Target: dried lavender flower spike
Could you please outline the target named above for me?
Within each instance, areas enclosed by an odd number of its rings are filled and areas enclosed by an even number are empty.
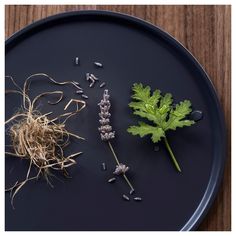
[[[100,108],[99,118],[100,116],[99,122],[101,126],[98,129],[100,133],[101,140],[107,142],[110,149],[110,151],[111,151],[116,163],[117,163],[117,167],[119,167],[119,172],[121,171],[123,177],[129,186],[130,188],[130,190],[134,189],[131,183],[127,177],[125,173],[129,168],[121,163],[119,161],[114,150],[110,141],[111,139],[115,138],[115,131],[112,131],[112,127],[110,124],[110,119],[111,114],[109,111],[111,107],[111,104],[109,99],[110,97],[107,89],[105,89],[103,93],[103,97],[99,104],[98,104]]]
[[[102,82],[99,87],[102,88],[107,84],[104,82]]]
[[[100,108],[100,112],[99,115],[101,119],[100,118],[99,122],[101,125],[98,129],[100,132],[101,139],[104,141],[108,141],[111,139],[115,138],[115,133],[116,132],[112,131],[112,125],[111,127],[109,118],[111,115],[109,111],[111,104],[109,100],[109,97],[108,90],[104,90],[103,97],[103,98],[99,104],[98,104]]]
[[[100,68],[104,67],[103,66],[102,63],[98,62],[94,62],[94,65]]]
[[[126,199],[124,200],[129,201],[130,200],[128,196],[124,194],[122,195],[123,199]]]
[[[112,183],[116,181],[116,178],[114,176],[112,179],[111,177],[108,181],[108,183]]]
[[[84,94],[81,95],[81,96],[86,99],[88,99],[88,96]]]

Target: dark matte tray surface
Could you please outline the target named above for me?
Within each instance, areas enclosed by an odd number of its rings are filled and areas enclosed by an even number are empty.
[[[141,20],[116,13],[96,11],[83,11],[57,15],[32,24],[8,39],[6,43],[6,75],[12,75],[21,87],[27,75],[41,72],[46,73],[59,81],[72,80],[80,82],[89,97],[86,109],[68,123],[70,130],[86,138],[86,141],[72,141],[68,153],[72,153],[81,150],[84,154],[79,157],[78,164],[70,169],[72,179],[61,178],[64,183],[53,179],[53,190],[44,180],[28,183],[15,198],[15,210],[12,210],[8,194],[6,194],[5,223],[6,230],[192,230],[196,228],[209,208],[217,191],[224,164],[225,134],[223,118],[215,92],[207,76],[196,60],[173,38],[159,29]],[[204,118],[194,126],[167,133],[169,140],[183,171],[180,175],[174,169],[164,145],[160,144],[160,151],[156,152],[149,138],[142,139],[132,136],[126,132],[128,126],[136,123],[137,117],[133,116],[127,105],[130,100],[131,87],[134,82],[140,82],[173,94],[177,102],[184,99],[191,99],[194,109],[203,110]],[[114,168],[114,160],[106,144],[101,141],[97,130],[99,109],[97,105],[104,90],[97,87],[90,89],[85,79],[85,72],[93,73],[106,82],[112,100],[112,123],[117,137],[112,142],[121,162],[128,164],[132,168],[128,175],[136,189],[137,195],[143,198],[142,202],[127,202],[122,199],[122,194],[129,192],[126,184],[121,178],[113,185],[106,183]],[[24,178],[28,167],[28,162],[14,158],[6,157],[6,187],[12,184],[19,178]],[[52,110],[61,114],[63,105],[72,97],[79,98],[70,86],[63,87],[67,98],[58,106],[50,106],[42,99],[40,109],[44,112]],[[6,117],[10,117],[22,103],[18,95],[6,95]],[[42,79],[32,82],[31,96],[40,92],[58,89],[59,88]],[[104,63],[104,69],[97,69],[93,64],[94,60]],[[74,59],[77,55],[81,60],[80,66],[74,66]],[[106,162],[108,168],[106,172],[101,171],[101,162]],[[6,79],[6,88],[12,87],[11,83]],[[8,137],[5,144],[9,144]]]

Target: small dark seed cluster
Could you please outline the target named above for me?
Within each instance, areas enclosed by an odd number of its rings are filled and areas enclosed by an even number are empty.
[[[125,194],[123,194],[122,197],[125,201],[130,201],[130,197],[129,197]],[[140,197],[134,197],[133,200],[136,201],[142,201],[142,198]]]
[[[99,122],[101,125],[98,129],[100,133],[102,141],[108,141],[111,139],[115,138],[115,133],[116,132],[112,131],[112,127],[110,124],[110,119],[109,119],[111,115],[109,111],[111,104],[109,100],[109,97],[108,90],[104,90],[103,97],[103,98],[99,104],[100,110],[99,116],[100,116]]]

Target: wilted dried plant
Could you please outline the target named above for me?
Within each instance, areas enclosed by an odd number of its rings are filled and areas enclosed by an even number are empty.
[[[18,191],[29,181],[34,179],[38,179],[42,174],[51,186],[48,176],[52,175],[49,170],[61,170],[67,176],[67,172],[66,168],[72,165],[76,164],[75,157],[82,153],[80,152],[75,153],[65,157],[63,149],[69,144],[70,137],[74,137],[78,139],[84,139],[81,137],[72,133],[67,130],[65,124],[68,119],[83,109],[87,105],[83,100],[71,99],[64,108],[65,111],[72,103],[76,103],[76,109],[72,112],[65,113],[53,118],[48,117],[53,114],[50,112],[42,115],[35,107],[38,100],[43,96],[55,94],[59,95],[59,99],[53,103],[48,101],[49,104],[57,104],[63,99],[63,91],[58,91],[44,92],[35,97],[32,101],[28,94],[31,79],[38,77],[48,79],[55,84],[60,85],[70,84],[77,88],[78,86],[75,81],[58,82],[49,76],[41,73],[39,74],[34,74],[28,77],[25,81],[23,89],[19,87],[11,76],[7,76],[5,77],[11,79],[17,90],[7,90],[6,93],[16,93],[22,96],[23,100],[23,108],[4,123],[7,124],[12,123],[9,128],[9,134],[11,138],[13,151],[11,152],[6,152],[6,154],[29,160],[29,167],[24,181],[20,182],[17,181],[12,187],[5,191],[11,191],[11,202],[13,206],[13,200]],[[37,171],[36,175],[32,177],[30,175],[32,166],[36,167]]]
[[[100,109],[99,118],[100,116],[99,123],[102,125],[97,129],[100,131],[100,135],[102,140],[107,142],[112,153],[117,164],[115,170],[113,174],[119,175],[123,174],[122,175],[131,189],[130,191],[133,193],[134,189],[132,185],[126,175],[126,173],[129,169],[129,167],[119,162],[119,161],[112,145],[110,141],[111,139],[115,138],[115,131],[112,131],[112,127],[110,124],[110,119],[111,113],[109,112],[111,105],[109,98],[108,90],[104,90],[103,97],[103,98],[98,105],[99,105]]]

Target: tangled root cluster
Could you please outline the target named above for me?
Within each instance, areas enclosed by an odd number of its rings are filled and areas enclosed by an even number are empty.
[[[77,87],[77,83],[72,81],[62,82],[58,82],[45,74],[34,74],[26,79],[23,90],[16,84],[12,77],[6,76],[11,79],[13,83],[19,90],[7,90],[6,93],[17,93],[21,95],[23,99],[23,109],[5,122],[5,124],[11,123],[9,130],[9,134],[11,138],[13,152],[6,152],[6,154],[29,160],[29,168],[25,180],[21,182],[16,182],[11,188],[7,189],[12,195],[12,205],[13,203],[13,199],[16,194],[24,184],[33,179],[37,179],[40,175],[44,176],[50,185],[51,184],[48,178],[50,174],[50,170],[60,170],[66,175],[67,173],[66,168],[72,165],[76,164],[75,157],[82,153],[80,152],[74,153],[68,156],[64,156],[64,149],[69,143],[70,137],[74,137],[78,139],[83,139],[83,138],[68,131],[65,124],[68,119],[83,109],[87,105],[83,100],[71,99],[64,109],[65,111],[72,103],[76,103],[76,111],[64,113],[54,118],[50,118],[52,112],[41,114],[35,107],[36,102],[43,96],[55,94],[60,95],[59,99],[55,103],[47,102],[50,104],[57,104],[63,99],[63,92],[59,91],[45,92],[40,94],[31,100],[28,94],[29,88],[29,80],[35,77],[48,78],[52,83],[60,85],[71,84],[75,87]],[[36,167],[37,171],[37,175],[32,177],[30,175],[32,166]],[[61,119],[65,119],[62,122]]]
[[[54,169],[63,169],[75,163],[74,159],[71,158],[71,156],[65,158],[63,153],[63,149],[68,143],[63,140],[68,140],[69,136],[68,132],[65,128],[65,124],[56,124],[51,122],[47,117],[47,116],[35,114],[27,114],[29,115],[18,122],[12,125],[10,129],[10,134],[13,145],[14,150],[16,155],[20,157],[26,158],[31,160],[34,165],[41,169],[53,168]]]

